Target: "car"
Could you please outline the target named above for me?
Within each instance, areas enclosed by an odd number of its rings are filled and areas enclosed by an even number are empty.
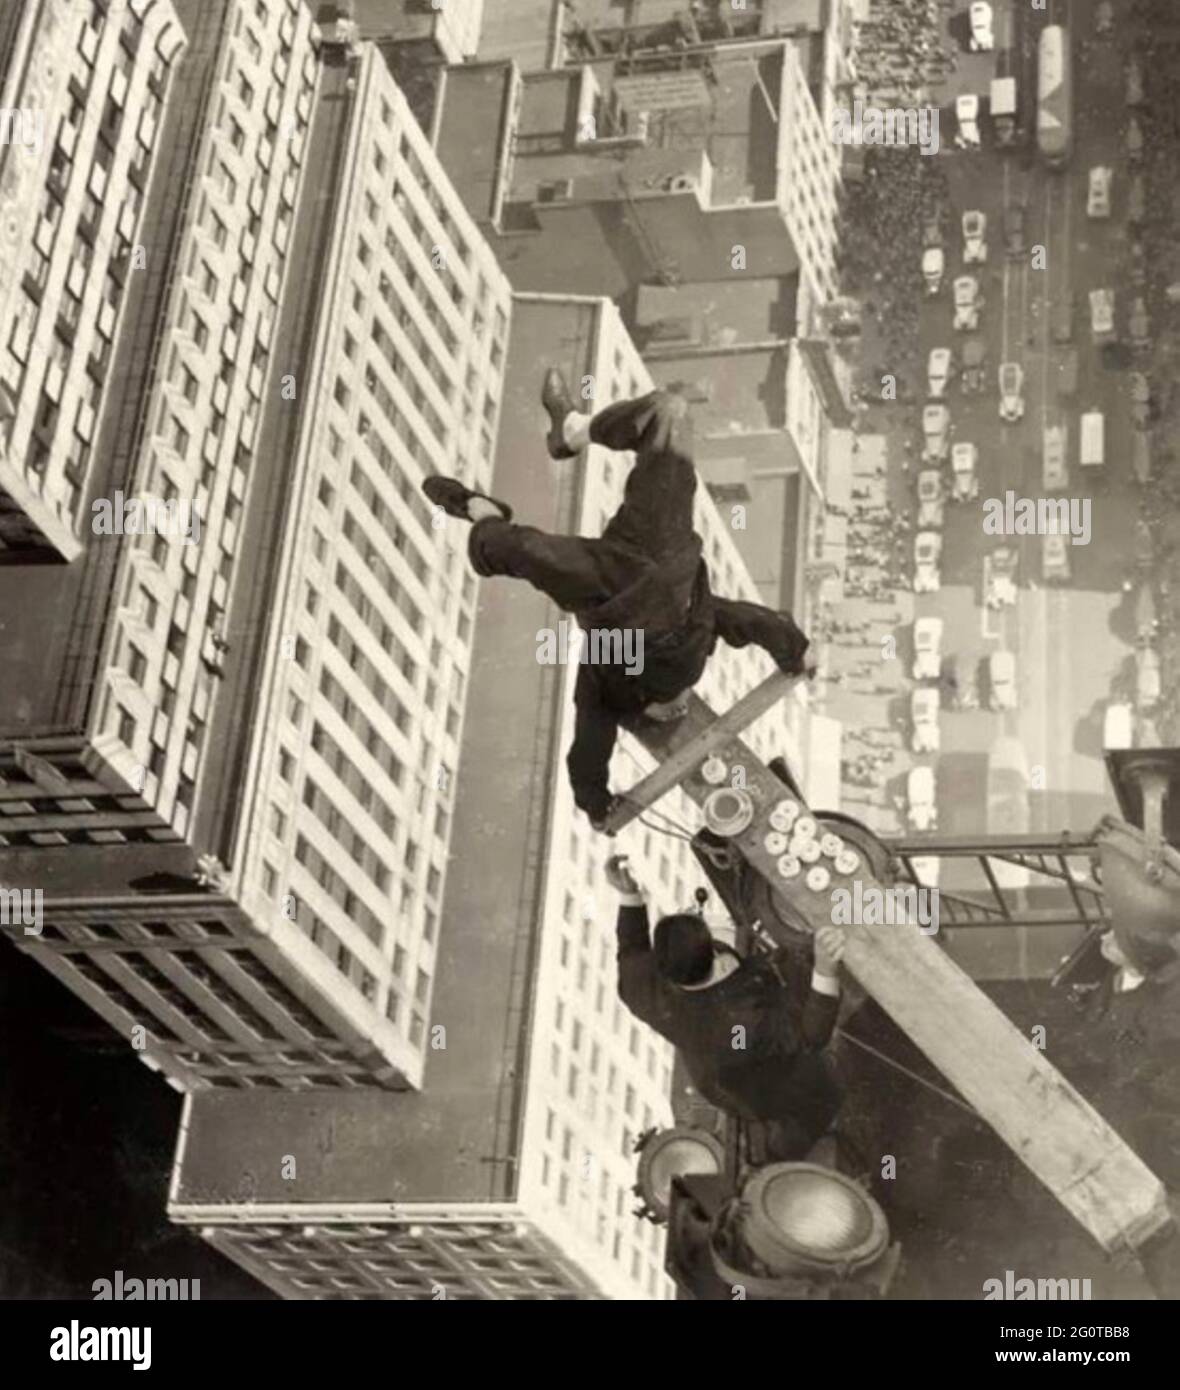
[[[1095,33],[1099,35],[1107,35],[1113,31],[1115,24],[1114,6],[1111,0],[1101,0],[1095,9],[1094,24]]]
[[[980,487],[977,469],[978,451],[975,443],[961,442],[953,445],[951,458],[953,479],[952,498],[957,501],[975,500],[978,496]]]
[[[985,571],[987,575],[985,602],[987,608],[994,610],[1015,606],[1018,594],[1016,579],[1019,558],[1015,548],[1001,547],[987,557]]]
[[[907,816],[912,827],[919,831],[927,831],[934,828],[937,820],[935,797],[935,781],[933,767],[923,764],[912,768],[907,777]]]
[[[960,380],[962,394],[977,394],[983,390],[985,384],[983,367],[986,354],[985,344],[980,337],[970,337],[963,344],[963,367]]]
[[[994,652],[990,655],[988,664],[989,684],[989,707],[995,712],[1015,709],[1017,704],[1015,656],[1010,652],[1002,650]]]
[[[978,328],[982,301],[979,297],[977,280],[974,276],[965,275],[956,278],[953,285],[954,309],[953,327],[955,331],[974,331]]]
[[[1141,161],[1144,147],[1144,138],[1142,128],[1136,118],[1132,116],[1127,125],[1124,140],[1124,146],[1129,159],[1134,163]]]
[[[1023,255],[1026,249],[1025,231],[1026,209],[1023,203],[1018,202],[1005,207],[1003,224],[1007,255],[1011,258],[1017,258]]]
[[[920,502],[917,521],[918,525],[926,529],[941,530],[944,524],[945,516],[945,504],[940,490],[939,495],[929,500]]]
[[[991,5],[984,0],[977,0],[970,5],[969,14],[970,31],[969,50],[975,52],[991,52],[994,48],[993,13]]]
[[[938,679],[941,668],[941,642],[945,623],[939,618],[930,616],[918,619],[914,625],[914,653],[913,676],[915,680]]]
[[[917,492],[919,503],[924,504],[940,501],[943,495],[942,473],[938,468],[920,470],[917,479]]]
[[[956,97],[955,108],[958,131],[955,137],[955,144],[962,149],[978,149],[981,143],[978,121],[980,105],[980,97],[976,94],[965,93]]]
[[[938,752],[940,745],[940,734],[938,720],[940,702],[939,691],[936,686],[923,686],[913,690],[911,698],[911,716],[913,727],[910,749],[915,752]]]
[[[963,212],[962,221],[962,231],[964,242],[963,260],[965,264],[986,263],[988,256],[986,240],[987,224],[986,214],[977,210]]]
[[[1051,313],[1051,332],[1054,343],[1067,343],[1072,342],[1074,306],[1072,295],[1067,292],[1053,303]]]
[[[1022,419],[1024,414],[1023,385],[1024,376],[1022,367],[1016,362],[1007,362],[1000,365],[998,376],[1000,397],[999,412],[1002,419],[1010,424]]]
[[[922,272],[928,295],[935,295],[939,292],[942,282],[945,264],[945,257],[942,249],[938,247],[929,247],[923,252],[922,263]]]
[[[1064,424],[1045,428],[1044,433],[1043,466],[1043,486],[1046,491],[1060,491],[1068,485],[1069,476],[1067,462],[1068,432]]]
[[[1131,58],[1125,68],[1125,104],[1130,107],[1135,107],[1143,104],[1145,97],[1142,70],[1136,58]]]
[[[1113,171],[1109,166],[1097,165],[1090,169],[1089,174],[1087,204],[1087,216],[1092,219],[1108,219],[1111,214],[1111,188]]]
[[[1129,336],[1133,345],[1137,347],[1149,346],[1150,342],[1150,321],[1147,313],[1145,301],[1142,297],[1137,297],[1133,302],[1128,323]]]
[[[1043,538],[1042,567],[1042,575],[1045,583],[1066,582],[1072,577],[1069,559],[1070,537],[1064,534],[1046,534]]]
[[[1101,288],[1089,291],[1092,333],[1095,342],[1101,343],[1112,340],[1114,335],[1115,292],[1110,289]]]
[[[1141,223],[1146,220],[1147,210],[1146,184],[1145,177],[1141,172],[1137,172],[1132,176],[1128,200],[1127,216],[1130,222]]]
[[[935,209],[923,214],[923,221],[922,244],[924,248],[941,248],[943,244],[943,221],[941,213]]]
[[[923,461],[942,462],[947,456],[949,445],[950,416],[945,404],[931,404],[926,406],[923,412],[923,430],[924,442]]]
[[[933,398],[940,398],[945,394],[952,368],[952,354],[949,348],[936,348],[931,351],[928,361],[928,377],[929,395]]]
[[[940,587],[939,566],[943,543],[942,534],[936,531],[921,531],[916,534],[914,544],[915,572],[913,586],[915,592],[937,592]]]

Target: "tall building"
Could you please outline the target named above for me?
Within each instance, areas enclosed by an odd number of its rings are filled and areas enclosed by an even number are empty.
[[[749,279],[727,284],[693,284],[674,289],[642,285],[634,298],[633,333],[653,378],[662,383],[687,382],[694,391],[698,469],[717,503],[746,508],[748,530],[742,539],[747,568],[766,604],[805,611],[803,568],[808,557],[807,532],[817,511],[820,515],[843,459],[830,453],[834,425],[847,423],[848,414],[833,366],[829,341],[795,336],[797,279]]]
[[[61,563],[78,558],[85,545],[82,505],[100,467],[94,448],[113,398],[112,364],[126,324],[127,282],[144,215],[145,195],[160,148],[163,105],[186,39],[170,0],[132,0],[109,15],[107,3],[71,5],[68,0],[9,0],[0,19],[0,402],[0,564]]]
[[[672,1049],[629,1014],[616,996],[615,898],[602,873],[609,853],[625,852],[658,913],[690,906],[702,876],[682,832],[698,825],[693,805],[680,792],[612,842],[595,833],[574,807],[563,764],[573,734],[575,665],[539,660],[567,620],[544,596],[517,582],[496,578],[481,585],[467,720],[457,777],[452,856],[444,908],[423,1090],[384,1107],[359,1094],[265,1096],[267,1123],[299,1165],[296,1183],[284,1183],[268,1147],[249,1138],[258,1117],[226,1094],[192,1096],[178,1152],[169,1211],[288,1296],[408,1298],[455,1297],[669,1297],[672,1289],[662,1271],[663,1230],[633,1215],[634,1143],[642,1131],[671,1119]],[[538,391],[544,368],[554,363],[599,406],[650,388],[650,378],[612,303],[593,297],[518,295],[492,488],[528,523],[567,533],[597,534],[620,500],[629,460],[592,446],[578,462],[554,463],[545,454]],[[742,533],[700,488],[696,519],[716,591],[735,597],[757,597],[743,560]],[[770,669],[763,652],[718,647],[699,689],[718,708],[727,707]],[[800,769],[806,708],[789,702],[761,719],[749,736],[762,757],[784,754]],[[648,770],[647,754],[624,736],[612,767],[612,786],[624,789]],[[717,931],[729,927],[714,901],[704,909]]]
[[[489,485],[511,304],[508,286],[374,46],[316,54],[317,37],[302,5],[201,5],[172,120],[175,136],[145,253],[161,284],[154,338],[136,340],[148,400],[135,404],[141,432],[112,433],[110,488],[193,501],[201,535],[95,535],[73,566],[29,568],[1,596],[8,658],[22,692],[8,707],[0,774],[0,879],[45,892],[43,933],[9,927],[12,937],[87,1000],[178,1086],[408,1086],[420,1081],[474,616],[475,581],[419,494],[425,473],[457,469],[481,488]]]
[[[801,274],[801,320],[835,296],[840,159],[811,88],[805,53],[790,39],[757,39],[739,43],[637,48],[548,70],[526,71],[511,57],[450,68],[433,120],[437,149],[519,290],[625,294],[642,283],[679,284]],[[574,265],[564,253],[575,242],[580,250]]]

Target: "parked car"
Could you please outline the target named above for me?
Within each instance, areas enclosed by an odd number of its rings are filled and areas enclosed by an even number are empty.
[[[939,404],[929,404],[923,410],[924,461],[941,462],[946,458],[949,448],[950,415],[945,405]]]
[[[944,524],[945,516],[945,505],[940,485],[938,494],[924,501],[920,501],[917,521],[917,525],[924,529],[941,530]]]
[[[1074,307],[1072,294],[1067,290],[1053,304],[1051,312],[1051,330],[1053,341],[1059,343],[1067,343],[1073,340],[1073,317]]]
[[[989,683],[989,707],[994,711],[1012,710],[1017,706],[1015,657],[1010,651],[995,651],[990,656],[988,665]]]
[[[944,272],[945,260],[944,252],[938,247],[929,247],[923,252],[922,263],[922,273],[928,295],[937,295],[941,287]]]
[[[1114,334],[1115,292],[1111,289],[1100,288],[1089,291],[1092,333],[1095,342],[1100,343],[1113,340]]]
[[[966,340],[963,347],[963,364],[960,381],[962,394],[977,394],[983,390],[985,385],[984,368],[986,350],[983,338],[971,337]]]
[[[993,12],[991,5],[984,0],[977,0],[970,5],[969,14],[970,29],[969,50],[975,52],[991,52],[994,48]]]
[[[1089,174],[1087,205],[1087,216],[1092,219],[1108,219],[1111,214],[1111,188],[1113,172],[1109,166],[1098,165],[1091,168]]]
[[[913,586],[915,592],[937,592],[940,587],[939,565],[942,551],[943,541],[942,535],[935,531],[921,531],[916,534],[914,543],[915,571]]]
[[[1011,258],[1017,258],[1023,255],[1026,249],[1025,234],[1026,210],[1023,203],[1014,203],[1004,210],[1004,231],[1007,254]]]
[[[1043,486],[1046,491],[1059,491],[1068,486],[1069,476],[1067,460],[1068,432],[1064,424],[1045,428],[1044,433],[1043,462]]]
[[[978,496],[980,487],[977,468],[978,452],[976,445],[968,442],[955,443],[952,450],[953,499],[957,501],[975,500]]]
[[[978,149],[981,143],[978,121],[980,105],[980,97],[975,94],[961,94],[956,98],[955,109],[958,131],[955,137],[955,144],[961,149]]]
[[[990,112],[997,148],[1007,148],[1015,145],[1018,134],[1017,119],[1017,82],[1014,76],[992,78],[990,90]]]
[[[1015,606],[1018,594],[1016,582],[1018,567],[1018,553],[1014,548],[1000,547],[989,556],[987,566],[988,580],[985,602],[987,607],[994,610]]]
[[[963,260],[965,264],[986,263],[988,256],[988,251],[986,242],[987,222],[986,214],[978,210],[963,212],[962,219],[962,230],[964,242]]]
[[[1069,535],[1051,533],[1043,536],[1042,569],[1042,577],[1046,583],[1067,582],[1071,576],[1069,553],[1071,542]]]
[[[1090,411],[1080,415],[1080,464],[1084,467],[1103,467],[1105,460],[1105,438],[1104,415],[1102,411]]]
[[[938,720],[940,701],[938,688],[934,686],[922,686],[913,690],[911,698],[911,717],[913,726],[910,749],[915,752],[938,752],[940,745],[940,734]]]
[[[937,399],[944,396],[950,377],[952,366],[952,354],[949,348],[936,348],[931,351],[928,361],[928,378],[929,396]]]
[[[1022,419],[1024,414],[1023,385],[1024,376],[1022,367],[1016,362],[1007,362],[1000,365],[998,377],[1000,396],[999,412],[1002,419],[1012,424]]]
[[[920,765],[911,769],[907,778],[907,816],[912,827],[919,831],[927,831],[935,828],[937,817],[935,798],[935,781],[933,769],[927,765]]]
[[[914,653],[913,676],[915,680],[938,679],[941,667],[941,644],[944,627],[943,619],[931,616],[918,619],[914,625]]]
[[[938,468],[921,470],[918,475],[917,484],[917,493],[919,505],[919,527],[925,527],[924,517],[931,515],[931,508],[937,507],[939,519],[936,526],[941,527],[941,509],[944,493],[942,475]]]
[[[982,301],[979,297],[977,280],[974,276],[965,275],[956,278],[953,285],[954,307],[953,327],[955,331],[974,331],[978,328]]]
[[[1127,63],[1125,69],[1125,104],[1130,107],[1134,107],[1142,105],[1145,99],[1142,69],[1137,59],[1133,57]]]
[[[924,248],[941,248],[943,244],[943,220],[941,214],[937,211],[929,211],[923,215],[923,239],[922,243]]]
[[[1130,339],[1133,345],[1137,347],[1149,346],[1150,342],[1150,321],[1148,316],[1145,302],[1142,297],[1137,297],[1133,302],[1128,325]]]

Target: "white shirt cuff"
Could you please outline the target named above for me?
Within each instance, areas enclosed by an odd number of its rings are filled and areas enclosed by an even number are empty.
[[[625,906],[644,906],[646,902],[645,895],[641,892],[620,892],[618,896],[620,905]]]
[[[837,977],[822,974],[817,970],[813,970],[811,978],[811,988],[816,992],[831,997],[838,997],[840,993],[839,981]]]

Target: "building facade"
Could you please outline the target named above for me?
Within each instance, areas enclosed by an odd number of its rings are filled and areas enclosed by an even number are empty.
[[[9,930],[180,1086],[416,1085],[421,1080],[474,618],[475,580],[419,493],[427,472],[458,469],[477,487],[489,486],[511,307],[508,286],[373,44],[317,59],[315,31],[301,6],[275,13],[267,30],[254,4],[211,17],[191,47],[208,66],[193,115],[217,115],[198,138],[197,177],[176,241],[142,449],[126,490],[193,497],[201,538],[159,534],[92,538],[91,551],[108,557],[107,594],[91,651],[66,650],[61,667],[82,686],[74,729],[54,729],[50,655],[27,642],[26,693],[0,759],[0,880],[43,890],[45,931]],[[246,179],[250,155],[274,171]],[[41,598],[35,569],[24,603]]]
[[[83,504],[93,479],[93,449],[111,393],[107,390],[114,349],[125,319],[126,281],[135,264],[146,195],[159,145],[161,113],[186,38],[170,0],[134,0],[111,10],[106,3],[70,5],[67,0],[11,0],[0,23],[0,564],[58,563],[76,558],[85,546]]]

